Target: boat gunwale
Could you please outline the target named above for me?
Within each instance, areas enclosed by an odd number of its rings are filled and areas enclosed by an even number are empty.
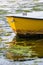
[[[5,17],[10,17],[21,18],[28,19],[39,20],[43,20],[43,18],[32,17],[20,16],[7,16]]]

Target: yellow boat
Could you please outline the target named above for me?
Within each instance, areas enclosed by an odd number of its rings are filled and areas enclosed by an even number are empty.
[[[20,33],[26,34],[24,33],[37,34],[43,34],[43,18],[38,17],[34,17],[33,19],[33,17],[29,17],[25,15],[26,16],[19,16],[13,15],[15,16],[6,16],[8,22],[11,27],[14,31],[14,32],[18,33],[22,34]]]

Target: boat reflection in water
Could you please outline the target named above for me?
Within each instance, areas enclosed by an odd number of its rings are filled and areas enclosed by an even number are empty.
[[[32,17],[33,16],[33,13],[32,16],[27,16],[25,15],[25,16],[18,16],[18,15],[14,15],[14,16],[12,16],[10,15],[10,16],[6,16],[6,18],[9,24],[16,34],[16,37],[14,39],[12,43],[10,43],[10,48],[9,48],[9,52],[7,53],[7,57],[10,58],[10,59],[13,58],[14,60],[27,60],[27,59],[31,59],[31,58],[38,58],[39,57],[39,58],[42,58],[43,57],[43,52],[42,51],[43,51],[43,17],[40,16],[40,14],[37,15],[34,14],[34,16],[36,16],[36,17]],[[30,13],[31,14],[31,13]],[[36,14],[37,14],[37,13]],[[39,15],[39,16],[38,15]],[[9,53],[10,52],[10,53]]]

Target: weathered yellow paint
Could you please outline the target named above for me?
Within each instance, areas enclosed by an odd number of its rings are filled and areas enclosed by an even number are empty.
[[[14,21],[13,23],[13,17],[7,17],[7,20],[13,30],[16,30],[15,23]]]
[[[37,19],[27,18],[19,17],[11,16],[7,16],[7,20],[13,30],[16,30],[18,34],[18,30],[22,31],[20,32],[25,31],[23,32],[29,31],[27,32],[34,31],[43,31],[43,19],[41,20],[42,19]]]

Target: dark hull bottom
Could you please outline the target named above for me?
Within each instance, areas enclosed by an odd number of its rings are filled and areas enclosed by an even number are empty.
[[[30,34],[26,33],[28,34],[17,34],[16,36],[20,39],[31,40],[43,39],[43,34]]]

